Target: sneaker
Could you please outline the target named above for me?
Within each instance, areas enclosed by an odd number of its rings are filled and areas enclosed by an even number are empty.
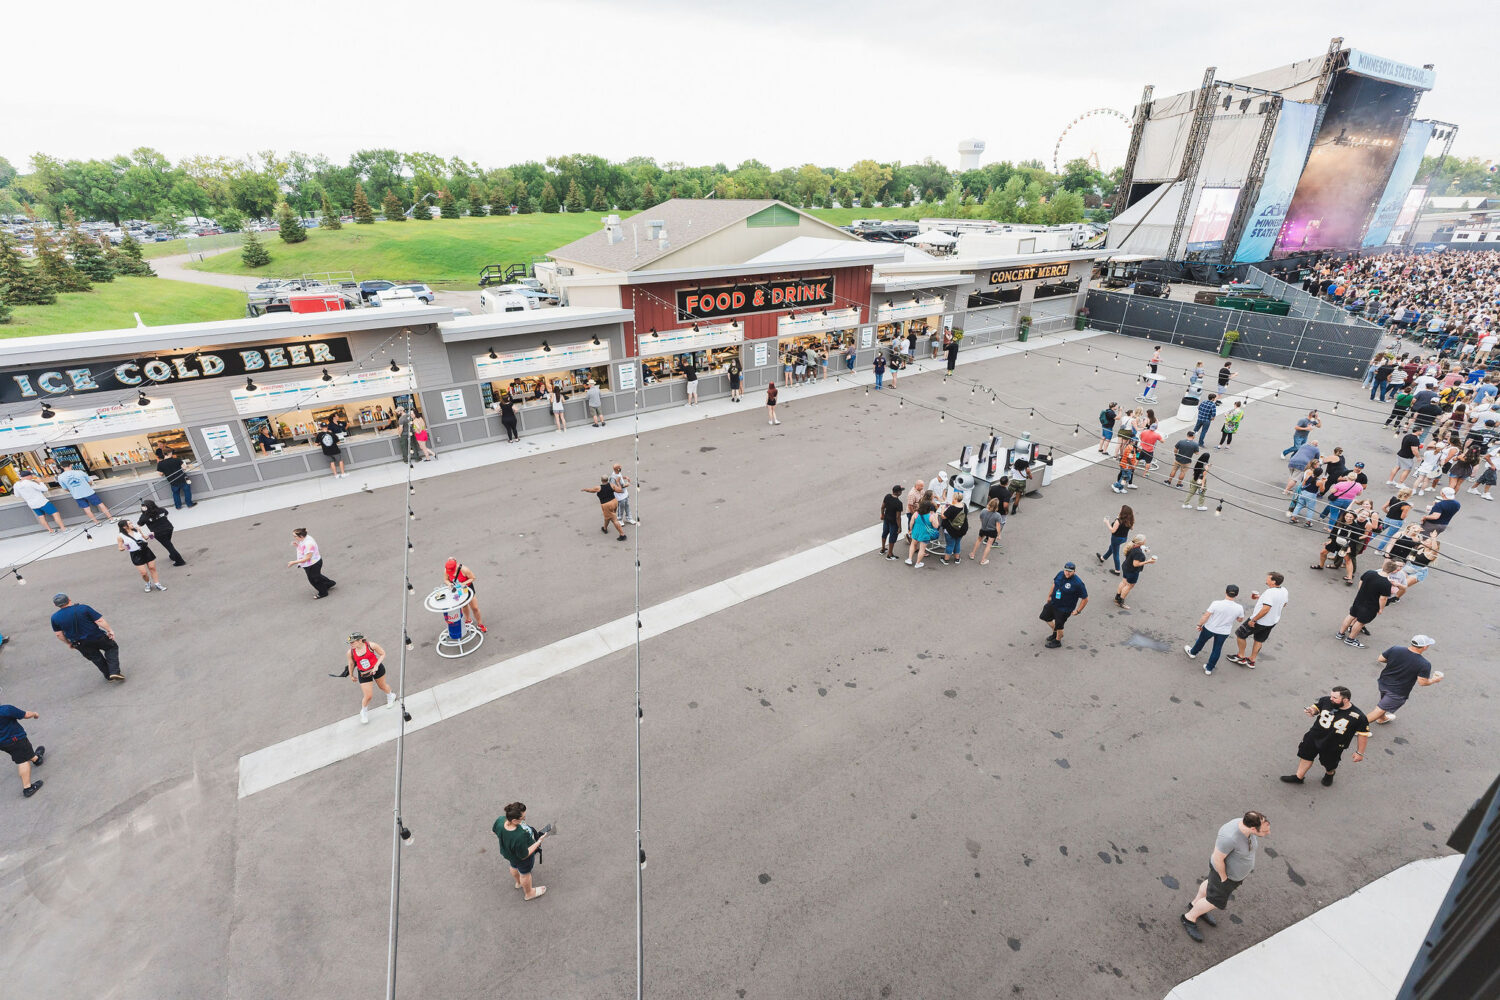
[[[46,750],[45,746],[38,745],[35,749],[35,760],[32,762],[34,766],[41,766],[44,762]]]
[[[126,678],[120,674],[112,674],[108,676],[107,680],[112,682],[123,683]]]
[[[887,561],[893,561],[899,558],[894,554],[889,554],[885,557]]]
[[[1386,485],[1393,486],[1399,485],[1393,480],[1387,480]]]
[[[1295,784],[1304,784],[1305,779],[1294,774],[1280,776],[1280,780],[1283,782]]]
[[[1180,505],[1182,509],[1189,509],[1192,505],[1189,503],[1184,503]]]
[[[154,585],[154,589],[165,592],[167,590],[166,586],[158,582]]]
[[[1185,645],[1183,648],[1186,655],[1191,659],[1195,659],[1197,654],[1193,651],[1191,645]]]
[[[627,536],[622,533],[617,536],[617,541],[623,541],[627,540]]]
[[[1104,564],[1105,558],[1102,554],[1096,553],[1096,559],[1100,565]]]
[[[914,564],[911,558],[909,558],[905,560],[905,564],[910,566]]]
[[[914,566],[914,568],[921,568],[925,565],[924,561],[918,561]]]
[[[1128,489],[1137,489],[1139,488],[1138,484],[1130,483],[1125,487]]]
[[[1494,497],[1489,493],[1481,494],[1482,499],[1489,501],[1493,501]]]
[[[1047,648],[1061,648],[1062,643],[1054,637],[1047,639],[1044,645]]]
[[[1386,724],[1395,720],[1397,714],[1393,713],[1388,713],[1380,719],[1375,721],[1379,724]]]
[[[1122,494],[1126,491],[1117,483],[1111,484],[1111,489],[1118,494]]]
[[[1213,669],[1206,666],[1205,665],[1204,670],[1205,675],[1211,676],[1213,672]]]
[[[776,425],[780,425],[782,421],[776,420],[773,423]]]
[[[1256,669],[1256,662],[1252,659],[1246,659],[1241,661],[1241,665],[1242,665],[1251,669]]]
[[[386,704],[389,706],[395,702],[396,698],[396,694],[393,692],[388,692],[386,696],[387,698]]]
[[[1213,914],[1211,911],[1202,915],[1198,918],[1200,922],[1214,928],[1218,926],[1217,918]]]
[[[1190,921],[1185,914],[1180,914],[1180,921],[1189,937],[1196,942],[1201,943],[1205,941],[1204,936],[1201,930],[1194,921]]]
[[[144,586],[144,592],[149,593],[153,590],[152,586],[149,583]]]
[[[1351,637],[1344,637],[1345,644],[1355,648],[1365,648],[1366,644]]]
[[[1326,787],[1331,786],[1334,781],[1334,774],[1330,772],[1324,775],[1321,780],[1321,784]]]
[[[1196,509],[1200,511],[1206,511],[1208,508],[1204,505],[1199,505]]]
[[[1117,576],[1121,576],[1121,571],[1112,567],[1109,570],[1110,573]]]
[[[43,781],[39,779],[34,781],[31,785],[23,788],[23,796],[28,798],[35,794],[43,785]]]
[[[368,710],[366,706],[362,706],[360,710],[360,720],[362,724],[368,724],[369,721]]]

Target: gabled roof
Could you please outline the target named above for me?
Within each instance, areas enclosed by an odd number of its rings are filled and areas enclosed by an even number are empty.
[[[548,256],[557,261],[577,263],[610,271],[629,272],[648,269],[653,262],[711,235],[739,223],[772,206],[779,205],[830,230],[830,234],[855,239],[837,228],[774,199],[672,199],[640,212],[623,222],[624,238],[618,243],[610,244],[603,228],[552,251]],[[665,248],[647,239],[646,223],[660,220],[669,242]]]

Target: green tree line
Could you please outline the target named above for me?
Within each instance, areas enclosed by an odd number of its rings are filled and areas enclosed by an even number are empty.
[[[844,206],[925,207],[944,202],[951,214],[983,215],[1009,221],[1075,221],[1109,197],[1116,181],[1077,159],[1059,175],[1048,172],[1040,161],[1000,162],[961,174],[931,160],[908,164],[862,159],[845,168],[810,164],[773,169],[760,161],[696,166],[638,156],[619,162],[590,154],[573,154],[491,168],[458,158],[389,149],[360,150],[339,164],[322,155],[267,150],[244,158],[191,156],[174,163],[155,149],[143,147],[109,159],[65,160],[38,152],[23,173],[0,157],[0,215],[31,213],[60,223],[66,209],[83,219],[118,223],[126,219],[173,220],[187,215],[210,216],[235,230],[245,218],[272,218],[283,201],[301,218],[357,209],[356,185],[370,205],[380,204],[389,217],[394,206],[408,215],[415,204],[442,208],[442,217],[504,211],[532,212],[638,210],[672,197],[774,198],[804,207]]]

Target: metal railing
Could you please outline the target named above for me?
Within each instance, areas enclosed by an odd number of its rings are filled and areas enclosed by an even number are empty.
[[[1375,327],[1373,323],[1355,315],[1335,304],[1327,302],[1306,292],[1299,286],[1290,284],[1269,274],[1258,266],[1251,266],[1249,270],[1268,295],[1286,302],[1291,306],[1291,315],[1308,320],[1357,326],[1361,325]]]

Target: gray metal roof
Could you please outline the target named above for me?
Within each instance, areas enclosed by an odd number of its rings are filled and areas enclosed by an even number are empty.
[[[645,210],[623,221],[624,238],[616,244],[608,243],[603,227],[599,230],[554,250],[547,256],[563,262],[574,262],[613,271],[626,272],[648,268],[651,262],[743,220],[777,203],[770,199],[714,199],[672,199]],[[664,248],[646,238],[646,222],[660,220],[668,237],[668,246]]]

